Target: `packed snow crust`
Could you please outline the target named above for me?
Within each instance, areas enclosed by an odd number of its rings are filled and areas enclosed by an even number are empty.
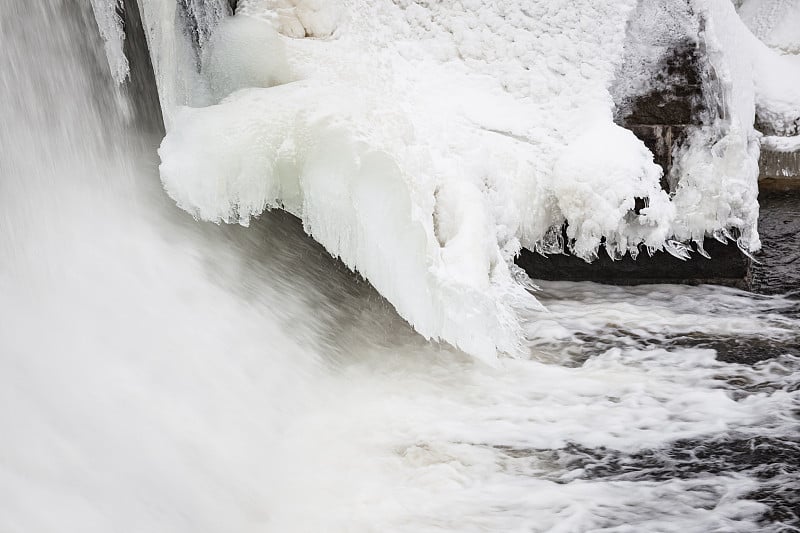
[[[769,46],[785,53],[794,54],[800,54],[800,3],[795,0],[745,0],[741,2],[738,11],[741,18],[753,34]]]
[[[565,221],[571,252],[591,261],[603,246],[611,257],[663,249],[681,257],[689,254],[684,243],[711,235],[724,240],[738,229],[740,248],[756,251],[758,135],[753,128],[757,92],[753,79],[754,59],[747,31],[728,0],[695,1],[690,7],[705,20],[703,32],[681,2],[654,2],[676,25],[662,32],[665,41],[699,33],[707,51],[719,108],[677,155],[678,189],[671,197],[660,188],[661,171],[642,142],[615,123],[612,90],[630,97],[647,90],[646,83],[621,84],[615,81],[633,56],[646,58],[630,16],[649,4],[632,0],[557,2],[454,0],[431,3],[396,0],[327,2],[320,0],[241,0],[235,16],[217,22],[197,57],[200,68],[196,80],[180,58],[190,51],[187,42],[181,45],[172,0],[143,0],[157,71],[168,130],[160,150],[162,179],[169,196],[198,219],[245,224],[266,209],[283,208],[302,219],[305,229],[333,255],[368,279],[422,335],[452,344],[486,360],[519,350],[521,312],[542,309],[512,264],[521,246],[545,253],[559,252]],[[635,198],[645,198],[646,208],[634,213]]]

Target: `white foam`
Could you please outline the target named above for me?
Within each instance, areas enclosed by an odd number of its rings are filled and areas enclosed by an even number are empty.
[[[85,56],[84,34],[55,15],[61,10],[48,0],[29,0],[2,11],[0,71],[14,74],[0,88],[17,105],[0,125],[0,145],[10,148],[1,160],[0,241],[0,530],[43,532],[309,532],[666,531],[754,531],[780,525],[760,523],[765,506],[748,498],[766,486],[756,473],[724,459],[728,441],[756,448],[760,438],[797,439],[798,358],[784,353],[753,367],[716,361],[708,344],[716,340],[749,357],[796,346],[800,323],[788,314],[798,302],[715,287],[608,287],[587,283],[542,283],[541,298],[551,312],[522,316],[526,339],[523,356],[487,367],[458,351],[422,341],[370,286],[339,268],[288,216],[267,215],[248,229],[195,223],[164,198],[147,159],[134,150],[113,102],[96,99],[90,91],[94,69]],[[292,209],[304,205],[306,192],[328,208],[314,208],[315,217],[359,216],[396,207],[409,193],[380,151],[365,151],[347,127],[365,128],[358,93],[344,90],[336,108],[305,106],[300,126],[335,121],[331,129],[310,128],[313,143],[279,145],[272,185]],[[193,132],[214,161],[226,154],[236,163],[236,151],[214,142],[227,139],[232,145],[262,134],[267,147],[287,129],[278,120],[297,110],[272,106],[271,99],[313,101],[313,88],[291,85],[239,93],[221,106],[178,112],[176,128]],[[430,194],[440,206],[434,232],[458,269],[447,275],[466,285],[484,277],[469,267],[491,259],[498,238],[487,236],[486,212],[502,220],[504,201],[480,211],[486,196],[472,183],[454,180]],[[418,245],[396,212],[378,225],[363,253],[375,253],[387,232],[408,238],[400,246]],[[236,179],[190,189],[228,199],[224,186],[256,196],[266,193]],[[207,118],[221,128],[226,111],[247,128],[223,130],[224,136],[187,126]],[[381,125],[394,138],[414,135],[404,118],[384,113]],[[238,102],[278,119],[275,132],[237,112]],[[307,190],[290,171],[302,147]],[[797,480],[786,474],[776,477],[788,497],[797,493]],[[332,169],[347,175],[356,166],[359,181],[325,180]],[[699,459],[690,443],[715,453],[713,463]],[[226,204],[209,214],[239,220]],[[313,218],[314,231],[328,231],[328,220]],[[472,163],[477,170],[488,152],[480,152]],[[388,192],[399,197],[393,202],[376,201]],[[674,448],[676,439],[689,440],[690,448]],[[263,170],[243,167],[233,177]],[[331,228],[331,238],[352,238]]]

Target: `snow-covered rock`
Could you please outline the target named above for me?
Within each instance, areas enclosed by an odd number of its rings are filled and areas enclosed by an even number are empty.
[[[758,134],[752,129],[757,105],[777,114],[795,95],[784,86],[754,82],[753,71],[770,50],[760,51],[729,0],[650,2],[627,0],[530,1],[446,0],[435,2],[403,0],[240,0],[234,19],[210,26],[199,69],[175,20],[174,0],[141,0],[169,130],[160,150],[162,178],[167,192],[185,209],[201,220],[244,223],[268,208],[284,208],[301,218],[307,232],[367,279],[426,337],[441,339],[489,361],[499,352],[516,353],[522,316],[541,307],[514,273],[513,258],[521,247],[550,252],[566,222],[572,252],[589,260],[603,247],[614,257],[644,247],[674,249],[673,239],[688,241],[738,230],[742,249],[756,250]],[[688,34],[703,50],[708,115],[676,157],[676,190],[668,194],[660,188],[661,171],[642,142],[615,122],[615,95],[631,98],[648,89],[641,72],[672,40],[683,41]],[[662,41],[647,43],[648,25],[630,17],[655,10],[676,23],[649,35]],[[634,209],[637,197],[645,202],[644,209]]]

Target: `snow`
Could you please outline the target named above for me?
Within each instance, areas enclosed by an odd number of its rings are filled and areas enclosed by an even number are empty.
[[[661,170],[641,141],[614,123],[614,95],[623,103],[651,87],[634,74],[655,64],[669,46],[699,32],[698,18],[680,2],[588,1],[561,3],[516,0],[500,3],[479,0],[421,3],[399,0],[329,2],[294,0],[241,0],[235,16],[214,27],[202,52],[202,69],[194,78],[181,72],[171,77],[166,67],[181,63],[174,58],[156,61],[160,88],[180,79],[184,92],[169,89],[162,99],[169,131],[160,149],[162,179],[169,196],[198,219],[245,224],[268,208],[283,208],[302,219],[305,230],[335,256],[369,280],[415,328],[427,338],[440,339],[491,362],[498,353],[516,354],[520,336],[520,311],[541,307],[515,276],[511,260],[521,247],[552,253],[561,240],[560,227],[567,221],[570,251],[589,261],[604,250],[613,257],[660,249],[685,256],[683,242],[739,232],[739,246],[748,251],[758,250],[757,217],[758,135],[752,127],[756,108],[785,117],[795,99],[789,83],[752,82],[761,58],[779,59],[765,47],[754,56],[751,36],[727,0],[691,4],[707,20],[701,43],[708,48],[705,87],[720,97],[719,105],[676,157],[677,189],[671,198],[660,187]],[[670,21],[652,36],[656,49],[644,50],[642,40],[653,29],[630,21],[635,9]],[[147,14],[167,0],[145,0]],[[646,208],[634,213],[635,198],[644,199]],[[154,41],[170,32],[152,31]]]
[[[209,81],[212,100],[217,101],[239,89],[251,87],[269,87],[288,82],[288,73],[289,69],[283,43],[276,32],[268,23],[249,17],[230,17],[221,22],[203,53],[202,68]],[[264,50],[269,52],[253,56],[250,50]]]
[[[800,136],[794,136],[790,137],[782,136],[764,136],[761,140],[761,146],[770,150],[778,152],[791,152],[800,151]]]
[[[753,34],[769,46],[785,53],[800,54],[800,4],[795,0],[744,0],[738,10],[740,17]]]
[[[352,2],[333,13],[300,2],[278,9],[273,2],[242,2],[236,18],[258,15],[288,35],[332,35],[332,38],[296,39],[283,36],[291,77],[300,81],[276,87],[235,92],[216,106],[179,111],[160,151],[164,186],[177,203],[201,219],[244,223],[268,207],[282,207],[302,218],[307,232],[371,282],[421,334],[450,343],[489,361],[499,352],[515,353],[519,342],[518,309],[540,309],[535,299],[513,278],[509,264],[521,245],[533,247],[565,220],[559,198],[569,196],[586,206],[604,202],[616,206],[597,223],[576,219],[577,251],[588,257],[595,252],[602,229],[626,227],[636,194],[654,194],[654,206],[668,203],[658,187],[659,173],[644,145],[612,122],[612,102],[608,91],[622,44],[627,13],[633,6],[585,4],[585,10],[512,4],[500,10],[477,2],[469,11],[453,1],[434,5]],[[619,142],[606,147],[605,169],[581,173],[581,184],[567,182],[548,169],[556,166],[571,174],[569,141],[583,135],[587,119],[597,122],[596,142],[609,132]],[[653,208],[641,226],[644,237],[664,232],[671,210]],[[242,73],[229,87],[252,84],[238,67],[226,71],[227,77]],[[284,78],[282,65],[259,70],[267,79]],[[281,46],[265,46],[252,56],[280,57]],[[548,58],[540,48],[566,55],[569,60]],[[636,242],[616,241],[623,251]],[[526,37],[541,34],[540,45]],[[573,209],[576,203],[564,202],[563,209]],[[632,175],[618,169],[623,168],[637,168]],[[252,49],[242,42],[243,55]],[[633,152],[632,164],[623,154]]]
[[[753,76],[756,85],[757,109],[759,126],[766,129],[763,133],[783,136],[800,135],[800,28],[800,3],[793,0],[745,0],[739,9],[739,14],[744,24],[751,30],[752,34],[744,37],[753,63]]]
[[[779,55],[760,43],[754,43],[758,52],[753,61],[756,92],[756,108],[759,125],[767,130],[766,133],[788,136],[800,134],[800,56]]]

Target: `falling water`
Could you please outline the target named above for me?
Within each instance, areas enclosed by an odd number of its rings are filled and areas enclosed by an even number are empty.
[[[798,527],[800,318],[797,300],[782,295],[762,296],[717,287],[610,287],[587,283],[545,283],[539,296],[550,311],[527,317],[528,356],[488,366],[445,346],[428,343],[415,334],[368,284],[350,273],[308,238],[294,218],[274,211],[248,228],[199,224],[174,207],[159,188],[154,149],[159,140],[130,126],[124,98],[110,81],[90,8],[71,1],[32,0],[3,4],[0,13],[0,103],[0,421],[0,531],[228,531],[232,532],[407,531],[796,531]]]

